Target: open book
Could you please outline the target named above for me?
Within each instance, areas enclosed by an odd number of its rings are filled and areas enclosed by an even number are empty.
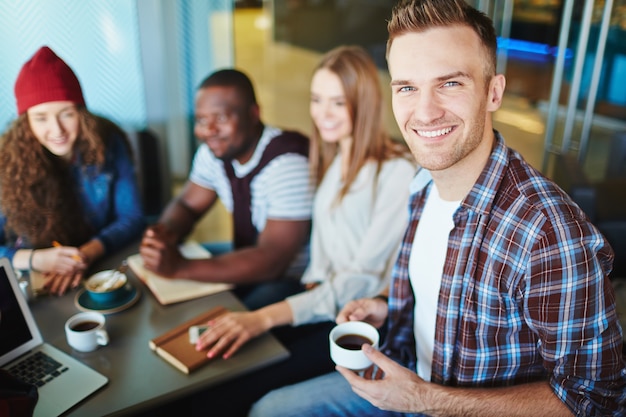
[[[156,338],[149,341],[150,348],[168,362],[184,373],[188,374],[203,365],[210,361],[206,351],[195,351],[195,344],[190,344],[188,329],[194,325],[203,325],[208,321],[216,318],[227,311],[222,307],[216,307],[192,319],[185,322]]]
[[[165,305],[197,298],[233,288],[231,284],[219,283],[210,283],[178,278],[165,278],[145,269],[140,255],[136,254],[128,257],[128,265],[141,281],[143,281],[161,304]],[[192,259],[208,259],[211,255],[209,252],[196,242],[189,241],[180,246],[181,253],[185,258]]]

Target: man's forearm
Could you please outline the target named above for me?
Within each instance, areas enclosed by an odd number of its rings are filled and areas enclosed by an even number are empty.
[[[176,198],[168,204],[158,221],[158,223],[163,224],[169,232],[175,234],[178,238],[178,240],[183,240],[192,230],[196,222],[200,216],[190,208],[179,198]]]
[[[551,417],[572,416],[572,413],[561,400],[557,398],[547,382],[538,382],[499,388],[460,388],[448,387],[430,384],[431,388],[435,390],[431,396],[433,409],[429,414],[435,416],[493,417],[506,416],[513,417],[518,416],[522,417],[529,416],[547,416]]]
[[[280,277],[290,263],[277,257],[275,253],[270,253],[258,247],[249,247],[207,259],[185,260],[176,274],[177,277],[207,282],[223,282],[237,284],[249,284],[272,281]]]

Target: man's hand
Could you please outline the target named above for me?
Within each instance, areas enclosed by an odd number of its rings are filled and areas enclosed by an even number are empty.
[[[347,368],[335,367],[346,379],[354,392],[380,409],[400,412],[444,416],[529,416],[571,416],[571,410],[555,395],[547,381],[540,381],[504,387],[490,388],[466,388],[445,386],[425,381],[412,371],[398,364],[380,352],[367,345],[363,345],[363,351],[373,364],[362,377]]]
[[[177,240],[171,232],[161,225],[155,225],[147,229],[144,234],[139,250],[141,256],[145,267],[149,270],[166,277],[172,277],[176,275],[185,260],[178,249]]]
[[[431,409],[425,401],[433,396],[428,395],[433,384],[426,382],[415,373],[393,361],[382,353],[365,344],[363,350],[367,357],[372,361],[379,371],[372,373],[372,367],[366,373],[365,377],[361,377],[351,370],[338,366],[336,368],[346,379],[350,384],[354,392],[380,409],[400,412],[419,413],[428,414]],[[373,377],[378,379],[368,379]]]

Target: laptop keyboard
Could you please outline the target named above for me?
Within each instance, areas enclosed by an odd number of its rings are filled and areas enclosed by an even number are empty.
[[[27,383],[40,387],[44,385],[68,370],[69,368],[42,352],[37,352],[7,369],[9,373]]]

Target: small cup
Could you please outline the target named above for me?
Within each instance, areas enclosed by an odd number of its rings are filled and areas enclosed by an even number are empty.
[[[109,337],[107,332],[104,327],[105,325],[105,315],[94,312],[83,312],[75,315],[68,319],[65,324],[65,331],[68,344],[75,350],[83,352],[88,352],[96,350],[100,346],[108,345]]]
[[[128,293],[129,287],[127,277],[124,273],[113,270],[106,270],[97,273],[86,280],[85,287],[91,299],[95,302],[101,305],[108,305],[113,304],[123,298]]]
[[[362,351],[361,346],[365,343],[372,345],[376,349],[378,349],[379,339],[379,334],[376,328],[367,323],[358,321],[350,321],[338,325],[333,328],[329,334],[330,350],[331,359],[338,365],[352,370],[359,371],[368,368],[372,363]]]

